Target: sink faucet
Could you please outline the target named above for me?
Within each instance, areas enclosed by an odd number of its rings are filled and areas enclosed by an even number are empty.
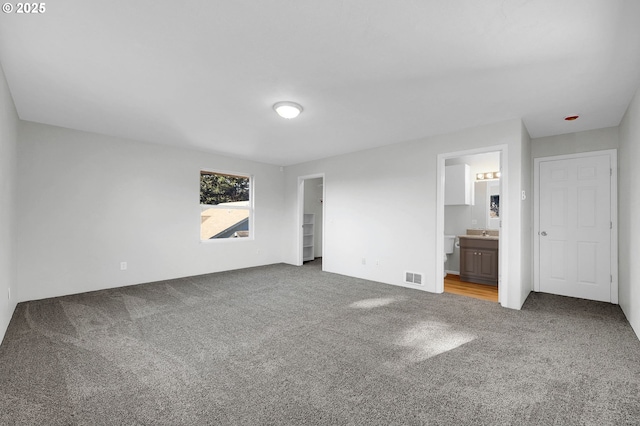
[[[485,230],[482,231],[482,236],[487,236],[487,231]]]

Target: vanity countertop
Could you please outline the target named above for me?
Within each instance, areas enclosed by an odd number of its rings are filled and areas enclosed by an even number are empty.
[[[459,235],[458,238],[478,239],[483,240],[499,240],[499,236],[493,236],[489,235],[485,236],[481,235]]]

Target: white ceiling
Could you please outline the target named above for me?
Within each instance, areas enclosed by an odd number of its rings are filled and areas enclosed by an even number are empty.
[[[640,0],[252,0],[170,1],[162,0],[66,0],[47,3],[44,15],[0,14],[0,60],[21,119],[159,143],[199,149],[281,165],[292,164],[514,118],[522,117],[532,137],[537,137],[618,125],[640,80]],[[302,104],[306,110],[296,120],[283,120],[272,111],[272,104],[286,99]],[[564,122],[563,116],[581,114],[576,122]]]

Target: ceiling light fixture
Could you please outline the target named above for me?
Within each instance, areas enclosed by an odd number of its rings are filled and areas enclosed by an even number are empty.
[[[573,115],[575,116],[568,116],[563,119],[566,121],[573,121],[578,119],[580,117],[577,115]]]
[[[296,118],[303,110],[302,106],[296,103],[288,101],[278,102],[273,105],[273,109],[275,110],[277,114],[286,119]]]

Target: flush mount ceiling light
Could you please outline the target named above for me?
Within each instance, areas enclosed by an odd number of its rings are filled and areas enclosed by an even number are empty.
[[[563,119],[566,121],[573,121],[578,119],[579,117],[578,115],[574,115],[572,116],[568,116]]]
[[[272,106],[274,110],[275,110],[277,114],[286,119],[291,119],[297,117],[303,110],[302,106],[296,103],[288,101],[278,102]]]

